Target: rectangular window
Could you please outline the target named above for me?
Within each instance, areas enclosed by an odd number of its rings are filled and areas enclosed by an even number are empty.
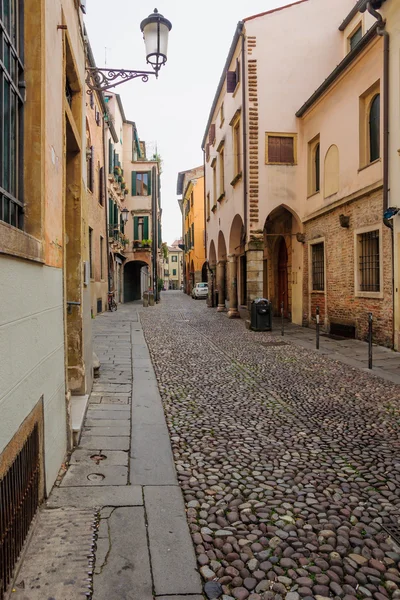
[[[104,174],[104,167],[99,168],[99,202],[102,207],[104,204],[105,187]]]
[[[296,154],[295,137],[294,135],[272,134],[266,133],[266,164],[281,164],[292,165],[296,164]]]
[[[104,239],[101,235],[100,238],[100,278],[102,279],[104,278],[103,263],[103,257],[104,247],[103,249],[104,243]]]
[[[23,89],[19,83],[25,80],[23,61],[23,3],[18,0],[7,0],[0,9],[0,92],[1,96],[0,107],[0,220],[20,229],[23,228],[23,107],[24,102]]]
[[[93,250],[92,246],[93,240],[93,231],[89,226],[89,258],[90,272],[90,276],[91,280],[93,277],[93,262],[92,258]]]
[[[312,140],[308,143],[308,195],[310,196],[320,191],[320,136],[318,135]]]
[[[362,38],[362,28],[361,23],[360,25],[352,35],[350,36],[349,41],[349,48],[351,52]]]
[[[358,259],[359,281],[359,291],[370,292],[380,292],[380,260],[379,237],[379,230],[375,230],[364,233],[358,234],[357,238],[358,244]]]
[[[233,143],[234,165],[234,175],[237,176],[241,171],[241,150],[240,127],[240,120],[239,118],[233,126]]]
[[[224,103],[221,104],[220,113],[220,128],[223,124],[225,119],[224,116]]]
[[[191,239],[192,247],[194,247],[194,224],[192,224],[191,227]]]
[[[175,269],[172,270],[173,276],[176,276],[177,272],[177,270]]]
[[[222,197],[225,193],[225,184],[224,175],[225,171],[224,164],[224,146],[222,146],[219,152],[219,192],[220,194],[219,199],[222,199]]]
[[[215,161],[212,168],[213,170],[213,206],[216,206],[217,198],[217,181],[216,166]]]
[[[132,196],[151,196],[151,171],[145,172],[138,172],[132,171],[132,180],[131,184],[132,190]]]
[[[324,242],[320,243],[314,244],[311,247],[312,269],[312,289],[315,291],[324,291]]]
[[[176,255],[172,255],[171,260],[173,262],[177,262],[177,257]]]
[[[210,194],[208,191],[206,199],[207,207],[207,219],[211,218],[210,217],[210,208],[211,210],[210,203]]]

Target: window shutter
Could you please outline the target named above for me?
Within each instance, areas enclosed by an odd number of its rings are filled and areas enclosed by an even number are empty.
[[[122,218],[122,214],[120,214],[120,229],[121,233],[124,233],[124,223]]]
[[[101,167],[99,171],[99,188],[100,186],[99,195],[100,203],[103,207],[104,203],[104,167]]]
[[[113,222],[115,229],[118,225],[118,205],[116,204],[114,204],[114,217]]]
[[[114,212],[113,203],[112,199],[110,197],[109,200],[109,225],[113,225]]]
[[[115,150],[114,149],[113,156],[113,170],[114,172],[114,167],[117,166],[117,154]]]
[[[90,108],[92,108],[93,110],[94,104],[94,95],[92,91],[90,94]]]
[[[162,222],[158,221],[158,248],[162,247],[161,246],[162,240],[161,242],[162,237],[161,228],[161,223]]]
[[[236,78],[236,86],[240,81],[240,63],[239,59],[236,59],[236,68],[235,72]]]
[[[149,239],[149,217],[147,216],[145,216],[143,220],[143,239]]]
[[[227,89],[227,93],[233,93],[236,87],[236,71],[228,71],[227,74],[226,79]]]
[[[276,136],[268,136],[268,162],[279,163],[281,162],[281,138]]]
[[[113,171],[113,145],[111,141],[111,139],[109,139],[109,155],[108,162],[109,160],[108,171],[111,175]]]
[[[134,217],[133,222],[134,220],[134,240],[138,240],[138,217]]]
[[[215,139],[215,124],[213,124],[210,126],[209,135],[209,143],[212,144],[214,143]]]
[[[151,193],[151,189],[152,189],[151,185],[152,181],[151,182],[152,176],[152,171],[148,171],[148,194],[150,197]]]
[[[137,175],[135,171],[132,171],[131,176],[131,194],[132,196],[136,196],[136,177]]]
[[[90,189],[93,193],[95,188],[94,179],[95,164],[94,159],[94,146],[91,146],[90,165]]]
[[[208,142],[206,145],[206,160],[208,161],[210,157],[210,145]]]
[[[281,162],[285,163],[294,164],[294,139],[291,137],[281,137]]]

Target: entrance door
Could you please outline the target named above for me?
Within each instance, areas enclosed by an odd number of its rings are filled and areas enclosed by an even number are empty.
[[[278,261],[278,290],[279,312],[280,315],[281,303],[283,300],[283,305],[284,315],[287,319],[288,315],[288,275],[287,271],[288,259],[286,244],[283,237],[280,242],[279,248]]]

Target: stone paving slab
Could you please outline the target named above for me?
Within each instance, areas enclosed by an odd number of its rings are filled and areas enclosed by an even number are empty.
[[[99,425],[99,426],[84,427],[83,431],[83,435],[95,435],[116,437],[121,436],[129,436],[130,432],[129,424],[125,424],[125,426],[116,427],[108,426],[103,427]],[[103,422],[99,421],[99,424]]]
[[[101,464],[99,465],[93,464],[89,465],[85,464],[71,464],[64,477],[61,483],[61,487],[92,486],[110,486],[127,485],[128,481],[128,468],[125,466],[119,466],[113,465],[109,466]]]
[[[95,514],[93,510],[85,508],[73,508],[69,507],[41,511],[14,586],[12,598],[16,600],[76,600],[84,597],[91,587],[90,566],[89,561],[94,530]]]
[[[96,451],[111,450],[120,450],[125,451],[129,450],[130,446],[130,440],[129,436],[122,437],[87,435],[82,435],[79,446],[80,448],[91,449]]]
[[[102,564],[95,564],[102,569],[100,574],[95,574],[93,583],[94,589],[93,600],[153,600],[152,587],[152,581],[149,556],[147,550],[147,538],[144,508],[116,508],[108,519],[110,532],[109,545],[109,552]]]
[[[119,466],[127,466],[129,456],[128,452],[118,451],[107,451],[107,453],[97,453],[92,450],[76,449],[72,454],[70,460],[70,465],[79,464],[84,464],[93,465],[100,464],[104,466],[110,466],[114,465]]]
[[[132,427],[131,459],[130,463],[131,482],[136,485],[173,485],[177,483],[175,467],[173,461],[168,431],[165,424],[147,425],[134,423]]]
[[[130,414],[130,407],[126,405],[119,406],[111,405],[102,405],[101,407],[97,407],[89,406],[86,416],[87,420],[119,420],[129,418]],[[108,406],[110,408],[104,408]]]
[[[68,507],[82,507],[121,506],[143,506],[143,495],[141,486],[129,485],[131,486],[96,486],[90,487],[86,486],[69,488],[68,487],[60,488],[54,488],[46,504],[49,508]]]
[[[201,594],[202,590],[199,574],[196,569],[196,563],[194,559],[191,539],[185,519],[185,509],[181,491],[178,486],[146,486],[144,490],[145,503],[148,522],[148,530],[151,560],[153,572],[155,595]]]
[[[123,427],[127,426],[127,419],[122,417],[121,413],[116,414],[114,417],[112,413],[102,418],[98,417],[91,412],[87,416],[85,422],[85,427]]]
[[[183,595],[185,596],[179,595],[180,596],[175,595],[167,596],[156,596],[156,600],[204,600],[204,596],[200,595],[192,595],[188,594],[190,595]]]

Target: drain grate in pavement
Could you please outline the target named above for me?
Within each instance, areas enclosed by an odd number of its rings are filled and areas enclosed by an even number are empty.
[[[382,527],[390,536],[396,543],[396,544],[400,546],[400,518],[399,518],[395,520],[394,519],[390,520],[386,519],[385,520],[382,524]]]
[[[269,347],[284,346],[288,345],[288,343],[283,341],[277,340],[270,340],[272,341],[262,342],[261,341],[261,345],[265,347]]]

